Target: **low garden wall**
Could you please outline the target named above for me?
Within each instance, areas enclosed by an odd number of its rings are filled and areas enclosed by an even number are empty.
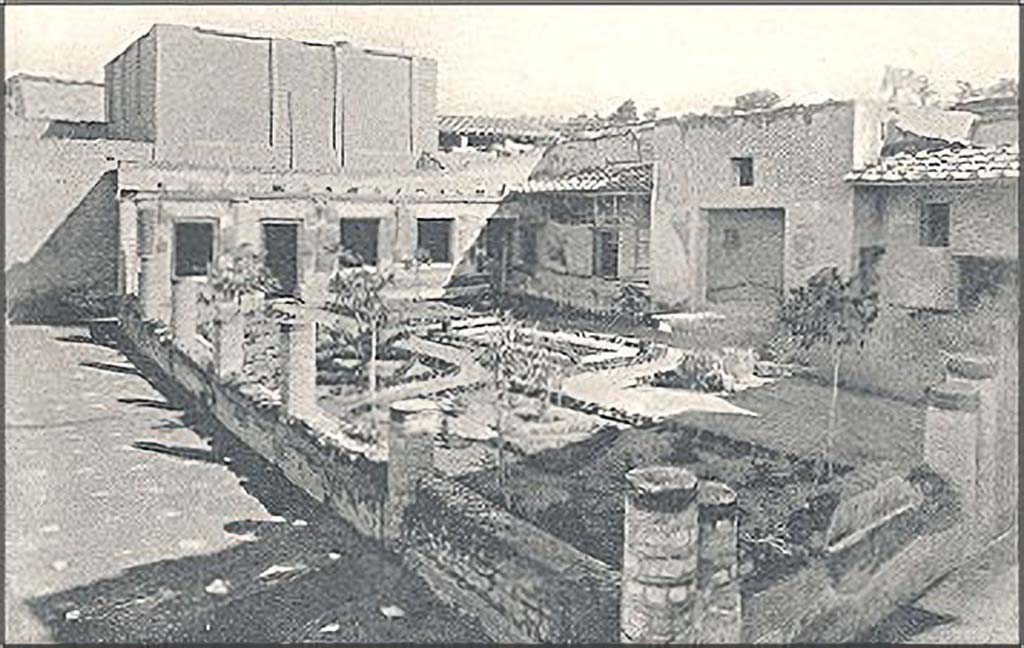
[[[388,462],[380,447],[367,444],[343,423],[315,415],[305,418],[290,417],[280,403],[266,399],[255,385],[224,382],[215,378],[214,359],[196,360],[176,344],[168,328],[156,321],[146,321],[130,306],[121,313],[121,333],[142,371],[165,382],[194,406],[201,407],[236,437],[282,471],[288,480],[328,507],[364,535],[392,545],[428,582],[440,598],[478,618],[490,637],[496,641],[543,642],[613,641],[617,638],[618,572],[490,503],[468,489],[438,475],[422,480],[401,520],[399,539],[388,538],[387,521],[394,501],[406,496],[399,482],[389,485]]]
[[[437,477],[422,482],[415,503],[405,513],[404,535],[409,547],[405,554],[439,594],[453,593],[456,606],[472,611],[491,636],[513,641],[554,643],[577,642],[612,642],[618,638],[619,572],[499,508],[465,486]]]

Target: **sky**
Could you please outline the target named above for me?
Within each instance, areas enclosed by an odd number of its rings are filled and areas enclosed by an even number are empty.
[[[659,106],[662,115],[704,111],[753,89],[770,88],[790,102],[869,97],[877,94],[886,65],[910,68],[929,77],[939,89],[951,89],[959,78],[981,86],[1018,73],[1018,6],[540,6],[248,6],[19,6],[5,7],[5,76],[21,72],[103,81],[103,65],[158,21],[320,41],[348,40],[359,46],[400,50],[437,59],[439,65],[438,112],[494,115],[607,113],[631,97],[640,111]]]

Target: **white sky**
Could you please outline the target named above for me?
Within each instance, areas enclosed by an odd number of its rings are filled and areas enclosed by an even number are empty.
[[[886,64],[912,68],[931,77],[938,87],[951,87],[958,78],[985,85],[1005,76],[1017,77],[1019,8],[1012,6],[817,6],[813,7],[667,6],[286,7],[188,6],[7,6],[5,13],[5,75],[26,72],[102,81],[102,65],[158,21],[325,41],[349,39],[358,46],[397,49],[438,59],[440,113],[543,114],[609,113],[626,98],[633,98],[641,111],[659,105],[663,115],[708,108],[754,88],[771,88],[791,101],[867,96],[877,91]]]

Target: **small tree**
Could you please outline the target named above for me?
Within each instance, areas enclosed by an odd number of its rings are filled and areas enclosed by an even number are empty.
[[[511,406],[511,382],[515,375],[515,367],[519,353],[520,334],[508,314],[504,313],[500,317],[499,325],[484,351],[480,360],[493,369],[493,381],[497,398],[496,435],[497,439],[497,474],[500,497],[505,500],[506,467],[504,457],[506,438],[506,419]]]
[[[831,460],[833,437],[837,424],[838,386],[843,350],[852,346],[863,347],[878,314],[877,295],[867,284],[852,278],[843,278],[834,267],[828,267],[811,277],[807,285],[792,289],[781,310],[780,321],[785,331],[800,348],[805,349],[823,345],[827,348],[832,370],[832,395],[825,441],[826,476],[831,476]]]
[[[381,332],[390,320],[391,312],[384,299],[383,292],[393,279],[392,275],[382,273],[362,267],[355,268],[336,268],[329,281],[328,291],[332,296],[325,309],[335,314],[355,321],[357,329],[356,340],[361,340],[365,336],[369,336],[369,348],[366,360],[371,418],[371,427],[376,428],[376,392],[377,386],[376,369],[378,350],[378,340]],[[356,342],[357,354],[362,355]]]
[[[628,99],[619,106],[607,119],[614,124],[623,124],[636,122],[638,120],[636,104],[632,99]]]
[[[245,243],[226,251],[219,256],[213,267],[211,275],[211,286],[215,294],[223,301],[231,302],[240,307],[242,296],[259,292],[268,294],[277,289],[277,282],[267,269],[265,255],[257,251],[251,244]]]

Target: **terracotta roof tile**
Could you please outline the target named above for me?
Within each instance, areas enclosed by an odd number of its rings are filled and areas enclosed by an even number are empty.
[[[945,181],[964,182],[1019,177],[1019,148],[1015,145],[1005,145],[993,147],[961,146],[955,145],[944,149],[900,154],[882,158],[877,164],[861,169],[855,169],[845,176],[845,180],[856,183],[879,184],[927,181]]]
[[[653,187],[653,169],[650,163],[629,164],[589,168],[550,178],[534,178],[511,190],[517,193],[576,192],[651,192]]]
[[[512,137],[556,138],[558,134],[556,131],[542,124],[539,120],[482,116],[446,115],[438,115],[438,127],[441,132],[482,135],[500,135]]]

